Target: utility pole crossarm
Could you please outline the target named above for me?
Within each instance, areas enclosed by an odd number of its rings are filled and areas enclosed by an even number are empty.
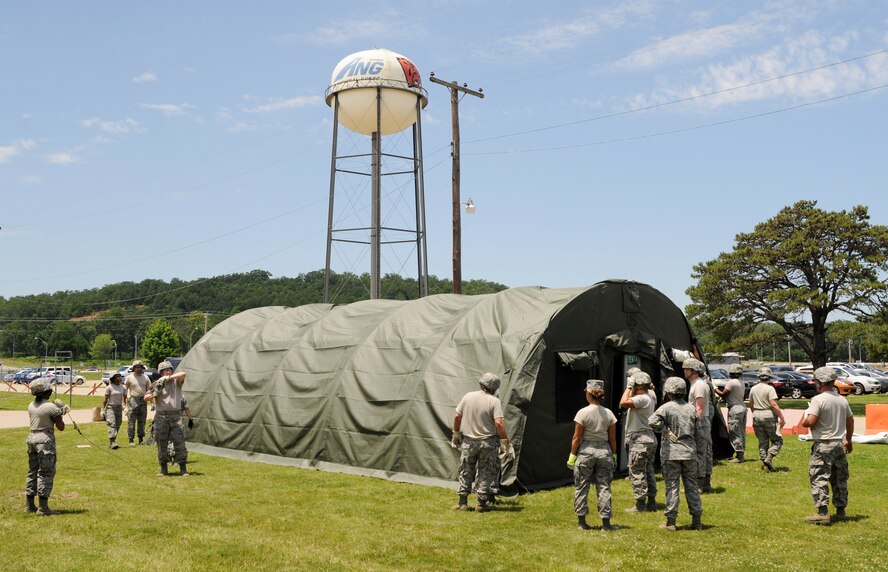
[[[480,98],[484,98],[483,90],[473,90],[468,88],[465,84],[461,86],[455,81],[451,82],[447,82],[439,79],[433,75],[431,75],[430,80],[434,83],[442,85],[451,89],[479,97]]]
[[[460,193],[460,149],[459,116],[458,108],[460,92],[481,98],[485,97],[481,90],[468,89],[467,84],[459,85],[456,81],[448,82],[438,79],[433,72],[430,76],[431,82],[447,87],[450,91],[451,97],[452,129],[452,196],[453,230],[453,293],[462,294],[461,265],[461,219],[460,210],[461,206]]]

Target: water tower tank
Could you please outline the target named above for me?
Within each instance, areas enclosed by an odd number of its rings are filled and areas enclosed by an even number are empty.
[[[338,120],[345,127],[358,133],[369,135],[377,130],[377,88],[381,88],[380,93],[381,99],[379,125],[380,136],[402,131],[415,123],[418,97],[423,109],[427,104],[427,96],[421,86],[421,78],[418,70],[411,60],[397,53],[384,49],[374,49],[354,53],[342,59],[334,69],[330,85],[326,93],[326,101],[332,108],[334,97],[338,97],[339,107]]]

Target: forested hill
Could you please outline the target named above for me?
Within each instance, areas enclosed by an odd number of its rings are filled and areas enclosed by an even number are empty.
[[[122,282],[95,289],[13,297],[9,299],[0,297],[0,355],[9,355],[14,342],[16,355],[40,355],[62,347],[85,353],[97,334],[109,333],[121,355],[133,354],[138,337],[155,319],[162,318],[170,322],[182,341],[184,352],[209,327],[240,311],[261,306],[293,306],[323,302],[324,272],[320,270],[292,277],[273,278],[267,271],[255,270],[251,272],[185,281],[174,279],[169,282],[147,279],[139,283]],[[330,286],[331,302],[344,304],[369,298],[369,274],[333,273]],[[388,274],[381,281],[381,297],[389,299],[416,299],[419,292],[417,280]],[[470,295],[496,292],[505,289],[505,285],[482,280],[463,281],[463,293]],[[429,294],[452,292],[452,281],[429,276]]]

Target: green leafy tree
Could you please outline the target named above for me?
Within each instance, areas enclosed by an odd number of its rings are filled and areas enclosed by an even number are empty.
[[[94,359],[106,362],[111,359],[114,353],[114,342],[109,334],[99,334],[94,338],[91,348],[91,354]]]
[[[770,322],[778,325],[793,344],[808,355],[815,367],[825,364],[836,343],[827,338],[827,318],[836,311],[864,319],[876,312],[888,287],[883,280],[888,260],[888,227],[870,224],[867,207],[857,205],[850,211],[829,212],[816,208],[816,201],[800,201],[783,209],[774,217],[756,226],[753,232],[737,234],[734,251],[721,254],[718,258],[695,266],[692,274],[698,283],[687,290],[692,302],[687,308],[688,315],[697,324],[710,331],[740,339],[754,332],[754,325]]]
[[[149,327],[141,344],[141,356],[144,357],[150,367],[154,367],[168,356],[178,355],[180,346],[179,339],[169,322],[163,319],[156,319]]]

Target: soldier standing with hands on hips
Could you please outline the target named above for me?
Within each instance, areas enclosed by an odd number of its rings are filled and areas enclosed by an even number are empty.
[[[169,462],[168,441],[172,440],[175,448],[175,461],[179,466],[181,476],[188,476],[187,467],[187,450],[185,446],[184,429],[182,422],[182,389],[186,376],[185,372],[173,373],[173,365],[168,361],[164,361],[159,364],[157,369],[161,377],[152,383],[149,391],[144,398],[148,402],[155,401],[155,418],[153,424],[160,468],[160,475],[167,475]]]
[[[122,423],[123,407],[125,396],[125,389],[121,384],[122,375],[116,371],[110,378],[109,383],[104,392],[104,396],[102,407],[108,427],[109,447],[112,449],[118,449],[119,445],[115,442]]]
[[[144,364],[137,359],[131,366],[132,372],[126,378],[124,382],[127,393],[125,404],[128,409],[128,425],[127,429],[129,445],[134,446],[134,438],[138,436],[138,444],[143,444],[147,415],[147,406],[145,400],[145,395],[149,388],[150,378],[145,372]]]

